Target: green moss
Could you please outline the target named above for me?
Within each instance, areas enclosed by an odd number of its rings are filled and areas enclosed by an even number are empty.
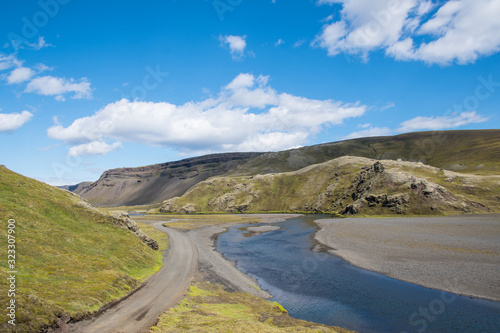
[[[346,333],[350,331],[344,329],[322,325],[291,318],[286,311],[279,303],[266,301],[246,293],[230,293],[225,291],[219,286],[206,282],[197,283],[191,287],[186,298],[177,306],[170,309],[161,316],[156,326],[152,328],[151,332],[161,333],[165,332],[339,332]]]

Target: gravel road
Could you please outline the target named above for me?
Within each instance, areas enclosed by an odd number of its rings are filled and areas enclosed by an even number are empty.
[[[169,238],[169,246],[164,255],[164,263],[161,269],[146,281],[143,286],[108,309],[86,320],[70,325],[57,332],[64,333],[68,332],[81,333],[138,333],[149,332],[151,326],[155,324],[159,316],[169,308],[179,304],[194,278],[206,279],[224,285],[228,290],[248,292],[253,295],[263,298],[271,298],[270,294],[262,290],[254,279],[238,270],[233,263],[224,259],[222,255],[214,250],[214,237],[227,229],[216,226],[208,226],[185,232],[162,226],[168,221],[148,221],[144,222],[152,225],[157,229],[168,234]],[[296,214],[262,214],[250,216],[259,218],[262,223],[273,223],[297,216]],[[222,227],[227,227],[239,223],[229,223]]]
[[[190,237],[184,233],[162,226],[162,222],[154,222],[154,228],[167,233],[169,237],[169,246],[164,255],[164,266],[156,273],[138,290],[127,298],[95,317],[78,323],[71,331],[81,333],[136,333],[149,332],[150,327],[154,325],[160,315],[170,307],[175,306],[183,297],[197,271],[198,253]]]

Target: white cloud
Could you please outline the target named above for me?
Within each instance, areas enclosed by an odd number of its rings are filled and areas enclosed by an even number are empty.
[[[122,148],[122,144],[120,142],[116,142],[110,145],[105,142],[99,141],[94,141],[89,143],[79,145],[71,147],[68,154],[71,156],[97,155],[104,155],[111,152]]]
[[[36,76],[47,70],[53,69],[40,62],[31,68],[23,66],[23,61],[17,59],[15,55],[5,55],[0,53],[0,71],[14,67],[8,75],[4,74],[0,75],[0,79],[6,80],[8,84],[17,84],[27,82],[24,92],[29,93],[34,93],[47,96],[53,96],[58,101],[64,101],[66,98],[65,94],[71,94],[71,98],[76,99],[91,98],[91,84],[86,77],[79,80],[50,76]],[[45,46],[43,37],[38,41]]]
[[[23,111],[22,113],[16,113],[6,114],[0,113],[0,133],[14,131],[18,129],[24,125],[28,121],[33,117],[33,114],[27,111]]]
[[[467,111],[469,112],[464,112],[450,116],[428,117],[421,116],[405,121],[401,123],[398,132],[408,132],[422,130],[435,130],[453,128],[463,126],[469,124],[475,123],[479,123],[487,121],[488,119],[476,113],[476,111]]]
[[[18,60],[15,55],[7,55],[0,53],[0,70],[3,70],[8,69],[12,67],[15,67],[22,66],[22,61]]]
[[[24,82],[30,80],[31,78],[35,73],[32,69],[25,67],[18,67],[11,71],[11,72],[8,77],[7,75],[7,80],[8,84],[15,84]]]
[[[59,144],[53,144],[55,145],[51,145],[43,147],[38,147],[37,150],[40,151],[44,151],[42,152],[48,151],[55,148],[59,147]]]
[[[386,127],[371,127],[364,130],[354,132],[342,138],[345,139],[350,139],[368,137],[380,136],[384,136],[391,135],[392,131],[392,130]],[[366,128],[366,125],[371,126],[369,125],[371,124],[365,124],[365,125],[361,125],[362,128]]]
[[[293,48],[298,48],[304,44],[305,42],[306,44],[306,40],[305,39],[302,39],[298,40],[294,43]]]
[[[399,40],[405,23],[411,9],[415,7],[418,0],[397,1],[391,0],[354,0],[330,1],[320,1],[320,4],[329,3],[342,3],[342,20],[325,25],[322,31],[313,42],[313,45],[317,45],[328,50],[328,54],[333,56],[342,52],[354,54],[359,54],[364,57],[372,50],[391,45]]]
[[[88,144],[92,142],[132,142],[155,146],[170,147],[183,152],[216,151],[264,151],[285,149],[302,145],[312,136],[318,133],[326,126],[339,125],[346,119],[363,115],[367,107],[358,103],[351,104],[329,100],[314,100],[275,91],[269,84],[269,78],[265,76],[256,76],[249,74],[240,74],[230,83],[221,89],[217,95],[198,102],[189,102],[182,105],[176,105],[164,102],[159,103],[122,100],[109,104],[91,116],[77,119],[67,128],[57,122],[48,130],[48,136],[73,145]]]
[[[28,40],[24,39],[19,40],[17,39],[11,39],[11,44],[7,43],[4,47],[6,47],[12,44],[15,50],[19,49],[23,49],[28,48],[26,49],[40,50],[40,49],[54,46],[51,44],[46,42],[44,37],[43,36],[39,36],[37,41],[33,43],[29,43]]]
[[[311,45],[327,49],[328,55],[333,56],[342,52],[359,55],[367,61],[370,52],[383,49],[387,55],[403,61],[415,60],[446,65],[454,63],[464,64],[473,62],[480,57],[490,55],[500,50],[500,0],[453,0],[443,3],[430,18],[429,13],[438,5],[428,0],[408,0],[404,1],[384,0],[320,0],[317,4],[341,4],[341,20],[325,24]]]
[[[386,109],[394,108],[396,106],[395,103],[391,102],[387,102],[386,104],[381,107],[380,108],[381,111],[388,110]]]
[[[219,40],[220,40],[222,45],[226,45],[229,47],[231,55],[233,59],[239,59],[243,58],[245,54],[246,42],[246,36],[225,35],[227,36],[219,36]]]
[[[90,82],[85,78],[80,79],[80,81],[77,81],[72,78],[68,79],[50,76],[44,76],[35,78],[29,82],[24,92],[33,92],[39,94],[39,95],[54,96],[56,100],[61,101],[65,100],[64,94],[72,93],[74,94],[70,97],[74,99],[91,98],[91,91]]]
[[[280,38],[281,39],[279,39],[275,42],[274,46],[277,47],[280,45],[284,44],[285,42],[284,40]]]
[[[39,36],[39,38],[37,42],[36,43],[28,44],[27,45],[32,48],[36,50],[39,50],[46,47],[50,47],[54,45],[51,44],[46,42],[43,36]]]
[[[235,90],[243,88],[248,88],[254,85],[255,77],[251,74],[247,73],[244,73],[240,74],[228,84],[225,88],[228,90]]]

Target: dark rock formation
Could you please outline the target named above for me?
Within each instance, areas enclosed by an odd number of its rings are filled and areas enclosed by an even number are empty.
[[[221,175],[256,157],[262,153],[227,153],[209,155],[156,165],[134,168],[124,168],[108,170],[94,183],[67,188],[73,191],[92,204],[102,206],[128,206],[158,203],[164,200],[184,194],[187,190],[201,181],[213,176]]]
[[[159,247],[157,241],[153,239],[148,236],[140,229],[135,221],[131,219],[127,213],[123,212],[114,213],[110,215],[110,219],[113,224],[131,231],[142,241],[148,245],[148,246],[154,250],[158,250]]]

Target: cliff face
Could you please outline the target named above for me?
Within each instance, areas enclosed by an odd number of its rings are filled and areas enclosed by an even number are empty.
[[[214,177],[198,184],[180,197],[166,200],[161,207],[162,212],[188,213],[203,212],[250,212],[254,211],[311,212],[327,212],[347,215],[352,214],[386,215],[397,214],[420,215],[435,215],[469,213],[487,213],[500,211],[500,176],[481,176],[458,173],[429,166],[421,163],[385,160],[380,161],[359,157],[350,157],[346,156],[326,162],[306,167],[297,171],[253,176],[236,176]]]
[[[218,154],[186,159],[174,162],[136,168],[123,168],[109,170],[103,173],[99,180],[93,183],[76,186],[73,191],[94,205],[110,206],[135,205],[158,203],[166,199],[182,195],[190,188],[201,181],[213,176],[221,175],[262,154],[260,153],[229,153],[225,154]]]

